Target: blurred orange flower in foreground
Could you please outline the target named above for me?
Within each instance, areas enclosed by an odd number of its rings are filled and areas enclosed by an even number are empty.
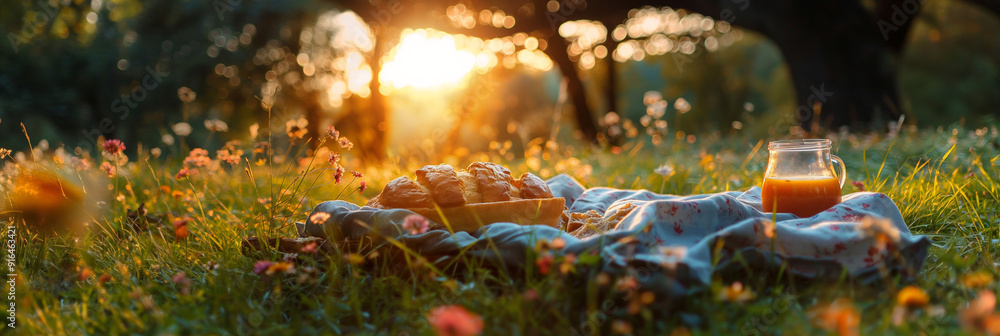
[[[981,332],[990,335],[1000,335],[1000,314],[994,312],[996,305],[996,297],[994,293],[987,290],[980,292],[976,299],[972,300],[967,307],[959,311],[959,323],[963,330],[970,332]]]
[[[897,303],[901,306],[909,307],[913,308],[926,306],[929,301],[929,296],[925,291],[918,287],[910,285],[904,288],[897,293]]]
[[[427,316],[427,320],[434,329],[437,335],[448,336],[464,336],[477,335],[481,333],[484,327],[483,322],[480,316],[469,312],[461,306],[455,305],[447,305],[437,307],[430,311]]]
[[[993,275],[985,271],[980,271],[963,275],[961,279],[961,282],[965,287],[973,289],[984,287],[995,282]]]
[[[741,282],[737,281],[730,286],[725,287],[718,293],[717,298],[721,300],[739,303],[743,303],[753,299],[755,295],[752,290],[745,288]]]
[[[858,335],[858,328],[861,317],[860,313],[851,301],[847,299],[838,299],[828,304],[820,304],[810,309],[808,315],[813,324],[819,327],[830,331],[834,331],[839,335],[843,336],[848,335]]]
[[[81,210],[84,202],[84,194],[80,187],[64,178],[56,173],[33,167],[26,167],[19,170],[4,188],[7,192],[7,201],[0,203],[5,205],[3,211],[9,211],[16,214],[26,222],[30,231],[39,231],[43,233],[56,233],[80,230],[87,219],[86,214]]]

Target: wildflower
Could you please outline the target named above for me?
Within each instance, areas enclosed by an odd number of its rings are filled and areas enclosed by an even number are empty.
[[[103,273],[98,279],[98,284],[101,285],[102,285],[111,281],[113,279],[112,278],[109,274],[105,273]]]
[[[963,275],[960,281],[965,287],[972,289],[984,287],[990,284],[994,283],[994,279],[993,275],[984,271],[980,271]]]
[[[172,129],[176,135],[184,137],[189,135],[192,131],[192,127],[186,122],[182,122],[172,125]]]
[[[260,275],[261,274],[268,270],[273,263],[274,262],[263,260],[261,260],[256,262],[253,269],[253,273]]]
[[[208,155],[208,151],[204,149],[198,148],[194,148],[189,152],[189,156],[185,158],[184,162],[184,166],[189,167],[202,167],[207,166],[212,162]]]
[[[221,265],[217,262],[213,261],[210,261],[203,265],[206,270],[211,271],[217,270],[220,266]]]
[[[178,89],[177,93],[180,100],[185,103],[190,103],[194,101],[196,97],[196,92],[185,86]]]
[[[426,317],[429,323],[434,329],[437,335],[442,336],[466,336],[477,335],[482,332],[484,325],[482,319],[479,315],[469,312],[461,306],[455,305],[447,305],[434,308],[428,313]]]
[[[260,127],[258,123],[255,123],[251,125],[250,124],[249,129],[250,137],[253,139],[257,138],[259,130]]]
[[[185,272],[182,271],[177,273],[171,278],[172,282],[176,283],[176,284],[180,285],[181,295],[190,295],[191,281],[186,276]]]
[[[910,285],[904,288],[897,293],[897,304],[901,306],[914,308],[926,306],[929,301],[929,296],[925,291],[918,287]]]
[[[342,137],[338,139],[338,143],[340,147],[347,150],[351,150],[352,149],[354,145],[353,144],[350,140],[345,137]]]
[[[540,274],[547,275],[554,261],[554,256],[550,253],[546,252],[540,257],[536,259],[536,265],[538,266]]]
[[[959,311],[959,324],[963,330],[972,333],[979,331],[991,335],[996,335],[1000,334],[1000,314],[994,313],[996,302],[996,297],[994,293],[988,290],[980,291],[978,296],[968,304],[969,306]]]
[[[114,176],[116,173],[116,168],[108,162],[103,162],[101,166],[101,169],[106,173],[109,178]]]
[[[186,168],[182,168],[175,176],[175,178],[179,180],[182,179],[189,177],[195,173],[193,170],[190,170]]]
[[[353,171],[350,173],[356,178],[363,178],[363,174],[361,172]]]
[[[219,161],[225,162],[231,165],[238,165],[242,158],[243,151],[236,149],[222,149],[217,151],[217,157]]]
[[[184,193],[182,191],[178,190],[174,190],[171,194],[172,197],[176,199],[179,199],[184,196]]]
[[[828,330],[837,332],[840,335],[858,335],[858,328],[861,316],[857,309],[850,300],[844,299],[837,299],[831,303],[818,305],[809,310],[808,315],[815,326]]]
[[[85,281],[94,276],[94,275],[93,271],[86,267],[85,267],[81,269],[79,275],[78,273],[78,277],[79,281]]]
[[[334,174],[334,179],[335,183],[340,183],[342,180],[345,171],[343,167],[338,166],[335,171]]]
[[[333,125],[329,126],[326,133],[329,138],[334,139],[339,139],[340,137],[340,132],[335,129]]]
[[[420,215],[414,214],[405,217],[402,227],[404,231],[409,232],[410,235],[414,235],[426,233],[429,227],[429,223],[427,219]]]
[[[120,140],[114,139],[110,139],[112,140],[107,140],[102,144],[104,151],[110,154],[116,154],[121,152],[125,150],[125,146]]]
[[[294,120],[290,120],[286,122],[286,132],[290,138],[303,138],[308,132],[307,125],[308,127],[308,120],[302,117],[298,118],[300,119]]]
[[[671,164],[665,163],[664,164],[655,169],[654,172],[662,176],[667,177],[672,176],[675,172],[675,171]]]
[[[360,193],[361,192],[364,192],[367,188],[366,182],[365,181],[361,181],[358,189]]]
[[[318,246],[316,242],[312,242],[302,247],[300,250],[303,253],[313,253],[317,252],[317,246]]]
[[[320,225],[324,223],[330,218],[330,214],[325,212],[317,212],[313,214],[312,214],[309,219],[313,224]]]
[[[189,231],[187,227],[188,221],[187,219],[181,219],[173,222],[173,226],[175,231],[175,236],[177,241],[183,240],[189,235]]]
[[[161,142],[166,145],[169,146],[173,145],[175,140],[173,136],[169,134],[163,134],[161,137]]]
[[[716,161],[714,156],[710,154],[705,154],[703,153],[699,162],[699,165],[709,171],[713,170],[715,167],[715,161]]]
[[[973,171],[969,172],[965,177],[966,179],[970,179],[974,177],[975,176],[975,172]]]
[[[161,155],[162,154],[162,150],[160,148],[156,147],[151,149],[150,154],[155,158],[159,158]]]
[[[3,159],[10,155],[12,151],[8,149],[2,148],[0,148],[0,159]]]
[[[577,259],[576,254],[568,254],[564,256],[563,261],[560,265],[560,273],[567,274],[575,271],[574,265]]]
[[[566,244],[565,240],[561,237],[557,237],[557,238],[552,239],[548,244],[551,249],[560,250],[564,248],[565,248]]]
[[[339,167],[340,154],[332,152],[330,153],[329,154],[329,161],[330,165],[335,167]]]
[[[852,185],[856,187],[859,191],[866,191],[864,183],[861,181],[852,181],[851,184]]]
[[[738,303],[744,303],[753,299],[755,295],[752,290],[746,288],[741,282],[737,281],[728,286],[725,287],[718,293],[717,298],[721,300]]]
[[[206,119],[204,122],[206,129],[213,132],[228,132],[228,124],[221,120],[215,119],[210,120]]]
[[[295,274],[295,269],[294,265],[290,262],[283,261],[281,262],[277,262],[270,264],[268,268],[264,272],[265,275],[272,275],[276,273],[281,272],[288,274]]]

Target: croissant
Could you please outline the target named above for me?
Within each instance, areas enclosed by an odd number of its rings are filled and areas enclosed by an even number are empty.
[[[388,183],[379,195],[369,201],[366,206],[384,209],[409,209],[435,222],[449,227],[454,231],[474,231],[483,225],[498,222],[511,222],[521,224],[544,224],[557,227],[565,207],[564,198],[554,197],[546,182],[531,173],[525,173],[515,180],[509,169],[501,165],[488,162],[474,162],[463,171],[456,171],[451,165],[427,165],[417,170],[415,179],[404,176],[395,179]]]

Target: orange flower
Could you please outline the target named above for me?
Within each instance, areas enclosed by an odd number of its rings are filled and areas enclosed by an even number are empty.
[[[63,176],[29,164],[22,164],[23,170],[11,177],[4,186],[5,198],[0,204],[0,213],[6,212],[15,213],[28,224],[28,230],[46,234],[53,233],[75,232],[83,229],[81,224],[87,221],[88,216],[86,211],[91,209],[82,209],[79,205],[84,203],[84,196],[83,185],[78,185]],[[95,196],[91,190],[90,197],[100,198]]]
[[[461,306],[455,305],[446,305],[434,308],[428,313],[426,317],[429,323],[434,329],[437,335],[446,336],[466,336],[477,335],[482,332],[484,325],[480,316],[469,312]]]
[[[744,303],[753,299],[755,295],[752,290],[745,288],[741,282],[737,281],[726,287],[725,287],[718,293],[717,298],[720,300],[739,303]]]
[[[94,275],[93,271],[88,268],[84,267],[86,268],[81,269],[79,275],[78,274],[79,281],[85,281],[94,276]]]
[[[281,262],[277,262],[270,264],[264,273],[267,275],[273,275],[274,273],[281,272],[288,274],[295,274],[295,268],[293,263],[283,261]]]
[[[929,296],[925,291],[918,287],[910,285],[904,288],[897,293],[897,303],[902,306],[913,308],[922,307],[927,305],[929,301]]]
[[[975,272],[963,275],[960,281],[965,287],[973,289],[978,288],[984,287],[990,284],[994,283],[994,279],[993,275],[984,271]]]
[[[1000,335],[1000,314],[994,312],[996,305],[996,297],[994,293],[987,290],[980,292],[976,299],[972,300],[967,307],[959,311],[959,324],[966,332],[981,332],[990,335]]]
[[[860,313],[850,300],[846,299],[837,299],[831,303],[818,305],[810,309],[808,313],[813,324],[821,328],[831,331],[836,331],[838,335],[858,335],[858,328],[861,318]]]
[[[112,278],[109,274],[105,273],[101,275],[98,280],[98,284],[100,284],[102,285],[112,280]]]
[[[189,234],[189,231],[187,227],[188,219],[181,219],[174,222],[173,221],[173,225],[175,230],[176,241],[184,240]]]
[[[550,253],[546,253],[536,259],[536,265],[538,266],[540,274],[547,275],[554,261],[554,256]]]
[[[563,274],[567,274],[571,272],[575,272],[575,268],[574,265],[577,259],[576,254],[568,254],[564,256],[563,261],[560,266],[560,272]]]

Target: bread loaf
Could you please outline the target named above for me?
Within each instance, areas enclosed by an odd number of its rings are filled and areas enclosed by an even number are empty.
[[[546,182],[531,173],[525,173],[515,180],[509,169],[501,165],[488,162],[475,162],[463,171],[456,171],[451,165],[428,165],[417,170],[415,181],[404,175],[391,181],[379,195],[369,201],[367,206],[385,209],[401,208],[410,210],[422,215],[435,222],[449,227],[454,231],[474,231],[483,225],[498,222],[511,222],[521,224],[542,224],[557,226],[565,207],[565,199],[554,197]]]

